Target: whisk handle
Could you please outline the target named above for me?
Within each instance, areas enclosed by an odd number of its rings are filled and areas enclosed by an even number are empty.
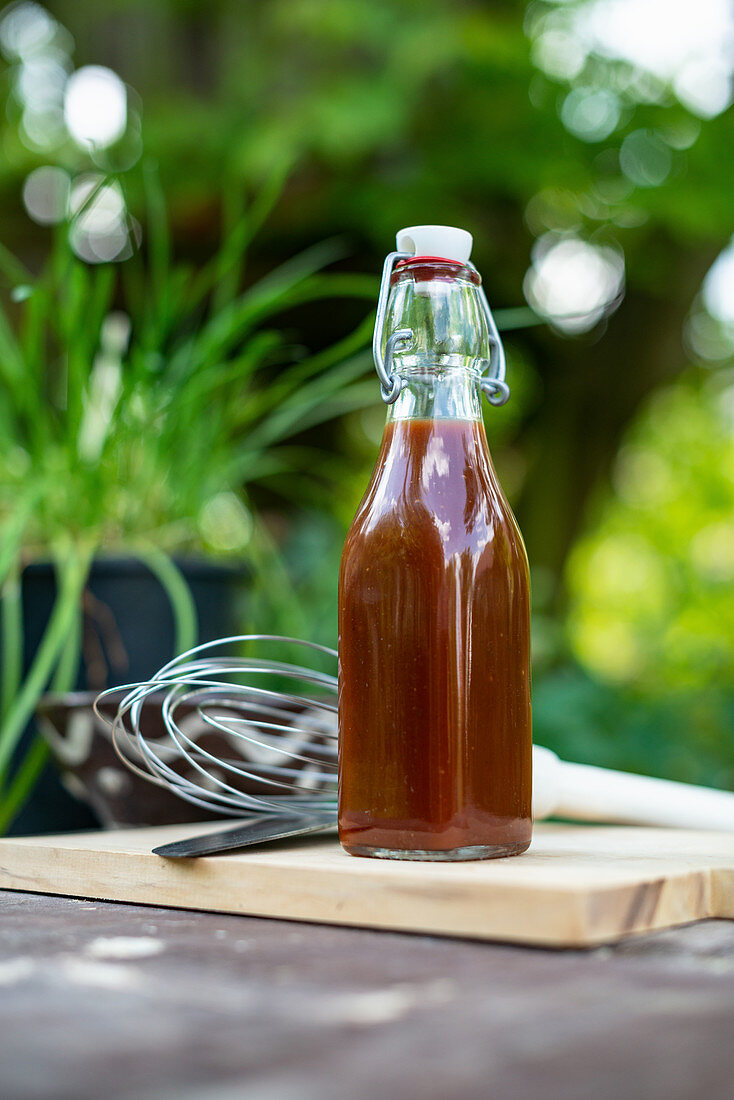
[[[553,815],[576,820],[725,831],[734,833],[734,793],[587,765],[567,763],[548,750],[536,746],[534,750],[534,814],[537,819]]]

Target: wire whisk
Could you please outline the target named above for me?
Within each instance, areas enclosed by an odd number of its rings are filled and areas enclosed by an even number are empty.
[[[173,659],[148,681],[109,689],[94,702],[97,716],[111,726],[112,743],[119,758],[139,776],[168,789],[194,805],[232,817],[281,812],[336,812],[337,758],[337,651],[311,642],[274,635],[248,633],[202,644]],[[276,645],[287,657],[296,648],[298,662],[247,655],[253,645]],[[146,701],[155,703],[158,721],[148,729]],[[112,721],[100,708],[102,704],[120,698]],[[316,669],[317,660],[333,668],[333,672]],[[310,656],[312,665],[300,663]]]
[[[333,649],[303,640],[264,634],[247,634],[204,643],[169,662],[148,681],[107,690],[95,701],[95,712],[111,729],[113,746],[120,759],[137,774],[201,808],[230,817],[279,815],[336,821],[337,781],[337,653]],[[555,753],[536,745],[533,750],[533,810],[536,821],[554,814],[570,820],[614,822],[734,831],[734,793],[561,761]],[[296,661],[248,655],[252,645],[278,647],[283,657],[298,653]],[[111,699],[120,698],[113,716],[109,718]],[[315,667],[326,663],[330,672]]]

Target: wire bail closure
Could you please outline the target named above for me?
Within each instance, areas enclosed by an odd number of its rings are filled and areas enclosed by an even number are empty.
[[[384,357],[382,351],[382,342],[389,297],[391,275],[398,260],[414,258],[412,252],[394,251],[388,254],[384,262],[379,293],[372,348],[375,368],[379,379],[382,399],[387,404],[393,404],[408,383],[393,370],[393,360],[397,348],[407,346],[413,338],[413,331],[408,328],[398,329],[390,335],[386,342]],[[494,319],[481,283],[477,287],[480,304],[488,327],[490,348],[489,370],[486,376],[481,376],[480,387],[491,405],[498,407],[503,405],[509,400],[510,390],[505,380],[506,362],[504,349]],[[468,261],[463,265],[476,272],[474,265]]]

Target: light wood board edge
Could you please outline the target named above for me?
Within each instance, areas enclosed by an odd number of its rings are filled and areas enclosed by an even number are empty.
[[[544,888],[505,883],[496,891],[460,881],[449,886],[408,878],[397,885],[393,876],[349,876],[339,868],[288,868],[266,866],[261,863],[213,858],[190,861],[164,861],[151,854],[114,851],[98,852],[29,844],[26,838],[21,844],[5,839],[0,846],[0,888],[265,917],[560,947],[589,947],[714,916],[734,916],[734,871],[683,871],[647,881],[605,886]]]

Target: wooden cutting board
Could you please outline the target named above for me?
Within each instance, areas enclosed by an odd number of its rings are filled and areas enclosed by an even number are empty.
[[[594,946],[630,935],[712,917],[734,918],[734,835],[631,827],[540,825],[529,852],[517,858],[457,864],[398,862],[349,857],[329,835],[195,860],[166,860],[150,853],[155,845],[214,830],[210,823],[44,837],[0,839],[0,888],[260,916],[556,946]]]

